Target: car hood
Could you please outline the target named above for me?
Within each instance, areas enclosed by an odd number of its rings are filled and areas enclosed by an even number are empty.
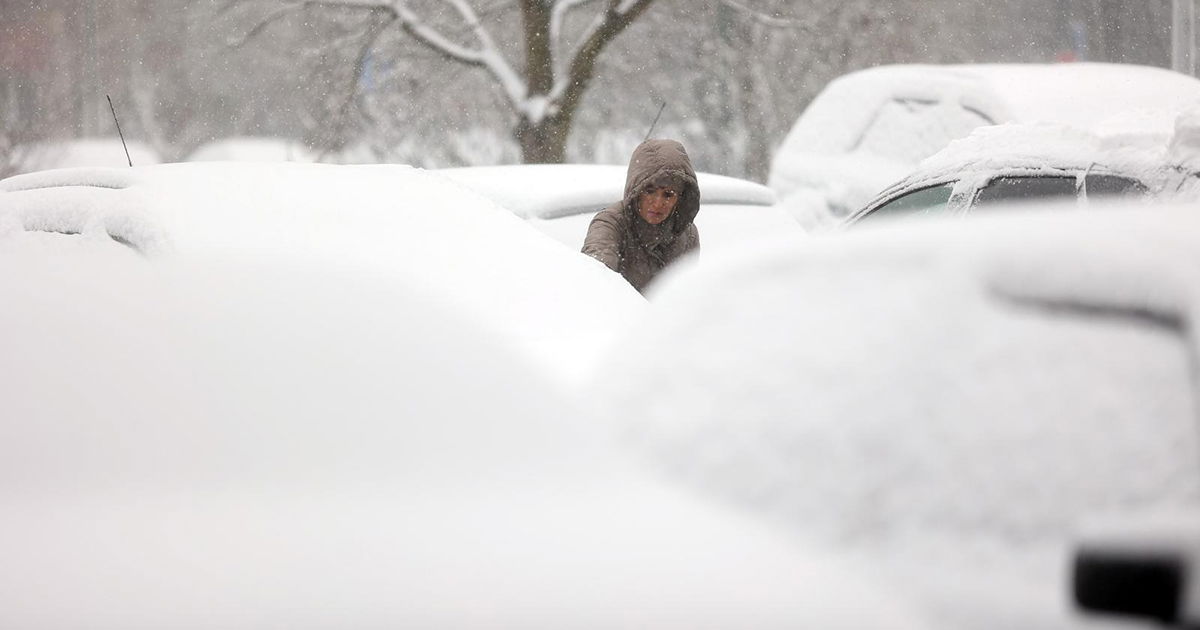
[[[594,418],[576,407],[481,323],[451,312],[417,284],[376,279],[301,257],[187,254],[154,261],[120,248],[95,247],[63,235],[9,232],[0,237],[0,288],[8,304],[0,313],[0,393],[6,404],[0,431],[0,626],[33,630],[74,627],[223,629],[278,628],[796,628],[927,627],[906,605],[816,551],[784,540],[766,526],[689,495],[628,460]]]

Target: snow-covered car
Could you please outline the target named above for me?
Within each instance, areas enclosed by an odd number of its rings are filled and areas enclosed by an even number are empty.
[[[1200,100],[1200,79],[1159,68],[1121,64],[1071,63],[1051,64],[889,65],[850,73],[831,82],[803,112],[773,157],[768,183],[778,193],[782,205],[808,229],[820,228],[842,221],[885,188],[909,173],[919,161],[981,126],[1012,122],[1053,122],[1087,128],[1123,112],[1146,108],[1181,109]]]
[[[627,168],[616,165],[539,164],[450,168],[433,171],[467,186],[492,199],[575,251],[581,249],[591,220],[595,214],[623,197]],[[743,179],[698,171],[697,176],[702,205],[695,221],[700,233],[703,252],[707,253],[741,245],[765,236],[801,232],[799,224],[777,206],[775,194],[768,187]]]
[[[1200,311],[1200,215],[1185,207],[1148,212],[1137,206],[1100,213],[1049,212],[1039,208],[977,217],[973,221],[909,222],[797,241],[786,239],[707,266],[680,266],[661,279],[643,322],[625,336],[591,382],[587,394],[646,456],[703,492],[715,493],[799,536],[857,556],[876,574],[893,579],[932,619],[957,628],[1088,628],[1071,601],[1068,561],[1078,525],[1108,514],[1200,506],[1200,438],[1196,371],[1200,350],[1194,330]]]
[[[645,302],[628,284],[588,257],[566,250],[507,211],[467,189],[418,169],[402,166],[342,166],[290,163],[279,164],[201,162],[118,169],[67,169],[27,174],[0,181],[0,221],[45,235],[78,234],[83,240],[130,248],[155,259],[212,251],[241,256],[270,257],[280,252],[301,251],[318,265],[360,270],[364,283],[386,284],[400,279],[425,288],[429,300],[447,303],[491,327],[504,341],[520,348],[556,375],[568,379],[601,352],[620,328],[640,312]]]
[[[87,167],[126,167],[131,163],[136,166],[158,165],[162,160],[157,151],[148,144],[133,140],[123,141],[117,137],[96,137],[68,140],[44,142],[15,146],[6,161],[12,165],[12,174],[25,173],[51,169]]]
[[[370,233],[381,231],[395,248],[415,245],[390,222],[356,206],[370,201],[343,184],[309,205],[297,197],[318,192],[271,171],[175,170],[136,174],[125,189],[106,189],[111,205],[94,196],[60,194],[66,215],[100,204],[109,210],[78,236],[20,228],[9,220],[0,231],[0,400],[0,627],[26,630],[164,628],[215,630],[370,628],[536,629],[637,627],[670,629],[929,628],[906,603],[826,554],[783,538],[762,524],[700,498],[635,463],[546,377],[479,320],[414,275],[394,272]],[[271,220],[218,194],[201,195],[199,208],[159,187],[184,175],[241,189],[263,183],[255,198],[296,204]],[[380,191],[376,176],[401,180],[387,206],[401,215],[421,189],[444,194],[452,189],[401,169],[379,169],[331,178]],[[467,239],[474,219],[494,229],[506,222],[454,206],[470,200],[452,195],[443,203],[431,197],[422,213],[460,224]],[[189,209],[164,217],[162,234],[129,213],[138,195]],[[169,235],[174,254],[144,256],[105,233],[145,245],[154,233]],[[305,168],[286,175],[332,183],[326,172]],[[214,213],[211,224],[181,216],[207,208]],[[11,212],[14,192],[4,192],[0,207]]]
[[[923,161],[911,174],[891,186],[845,220],[849,224],[913,216],[951,216],[1050,200],[1074,200],[1077,207],[1118,198],[1154,201],[1194,198],[1197,172],[1186,157],[1199,147],[1189,147],[1187,124],[1180,124],[1176,133],[1160,130],[1085,131],[1066,126],[1042,123],[982,127]]]

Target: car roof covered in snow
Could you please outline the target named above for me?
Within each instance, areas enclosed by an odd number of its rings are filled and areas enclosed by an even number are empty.
[[[291,227],[272,220],[280,240],[268,243],[252,224],[262,218],[213,209],[228,230],[254,234],[261,249],[251,252],[234,237],[201,249],[180,223],[172,225],[177,254],[142,257],[123,246],[107,247],[101,234],[68,235],[8,229],[0,231],[0,370],[5,422],[0,423],[0,591],[0,627],[39,630],[73,627],[230,629],[429,628],[457,629],[635,627],[672,629],[926,627],[907,604],[822,551],[785,539],[765,525],[672,485],[628,459],[596,422],[488,328],[415,277],[359,262],[382,254],[354,230],[381,230],[396,248],[415,244],[392,224],[359,209],[328,209],[330,220],[305,221],[309,209],[298,202]],[[387,168],[376,173],[347,173],[348,182],[363,185],[376,174],[397,179],[400,186],[447,193],[445,185],[422,185],[420,175]],[[345,249],[320,256],[299,230],[317,228],[317,238],[366,247],[344,265]],[[496,225],[452,195],[424,211]],[[279,174],[250,169],[243,180],[223,172],[225,185],[280,184]],[[354,192],[339,187],[317,201],[356,200]],[[292,172],[330,183],[318,170]],[[529,298],[509,285],[513,300]]]
[[[977,128],[966,137],[953,141],[942,150],[926,158],[908,175],[878,194],[866,207],[872,207],[902,192],[940,183],[969,179],[980,185],[999,175],[1028,175],[1076,172],[1118,175],[1136,180],[1152,194],[1161,193],[1164,186],[1178,184],[1181,176],[1196,169],[1190,157],[1195,151],[1198,108],[1187,108],[1180,113],[1158,110],[1134,110],[1103,120],[1089,129],[1049,122],[1011,123]]]
[[[1139,207],[1100,213],[1047,212],[1041,209],[960,220],[876,227],[797,242],[789,239],[707,265],[678,268],[659,283],[643,325],[629,332],[600,370],[623,378],[602,380],[590,393],[649,457],[698,487],[713,490],[801,535],[815,536],[834,547],[860,550],[881,574],[909,576],[903,582],[941,612],[979,619],[975,627],[1071,626],[1063,600],[1061,564],[1076,519],[1091,513],[1200,502],[1200,464],[1194,369],[1200,351],[1194,334],[1200,283],[1200,215],[1188,207],[1149,213]]]
[[[1029,173],[1034,174],[1086,169],[1090,172],[1119,174],[1134,178],[1151,188],[1166,173],[1165,144],[1150,146],[1108,142],[1101,136],[1068,126],[1040,123],[1027,125],[1011,124],[978,128],[966,138],[954,141],[945,149],[921,162],[915,170],[900,182],[881,193],[878,198],[889,196],[899,189],[917,188],[932,182],[980,176],[990,177],[1000,174]]]
[[[551,164],[445,168],[432,171],[477,190],[522,217],[550,219],[588,212],[593,213],[623,198],[627,167],[614,165]],[[702,205],[771,205],[775,203],[775,193],[770,189],[753,181],[709,173],[697,172]]]
[[[601,349],[618,327],[639,313],[645,301],[621,278],[596,261],[564,248],[493,202],[451,181],[405,165],[340,166],[315,164],[197,162],[122,169],[71,169],[36,172],[0,181],[0,218],[15,232],[70,234],[111,243],[116,240],[150,257],[176,257],[214,252],[262,258],[284,253],[343,268],[357,269],[376,281],[406,280],[497,330],[497,334],[549,361],[552,370],[566,377]]]
[[[842,152],[850,149],[861,131],[883,102],[894,99],[953,101],[978,112],[995,123],[1014,121],[1051,121],[1087,127],[1125,111],[1150,107],[1181,109],[1200,100],[1200,80],[1165,69],[1139,65],[1096,63],[1066,63],[1062,64],[1027,64],[887,65],[857,71],[835,79],[804,111],[785,144],[793,150],[816,152]]]

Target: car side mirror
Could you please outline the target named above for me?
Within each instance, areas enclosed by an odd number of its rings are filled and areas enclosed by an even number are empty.
[[[1184,513],[1114,521],[1089,530],[1077,540],[1073,554],[1072,583],[1074,602],[1085,611],[1103,614],[1131,616],[1183,627],[1200,628],[1200,531],[1200,513]]]

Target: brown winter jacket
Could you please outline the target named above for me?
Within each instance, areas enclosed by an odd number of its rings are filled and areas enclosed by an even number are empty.
[[[582,252],[599,260],[624,277],[640,292],[669,264],[685,254],[699,248],[698,230],[693,223],[699,209],[700,197],[696,176],[684,147],[674,140],[647,140],[635,149],[630,161],[623,200],[599,212],[590,223]],[[667,178],[675,180],[681,187],[679,200],[670,216],[658,226],[648,223],[637,213],[637,200],[646,188]]]

